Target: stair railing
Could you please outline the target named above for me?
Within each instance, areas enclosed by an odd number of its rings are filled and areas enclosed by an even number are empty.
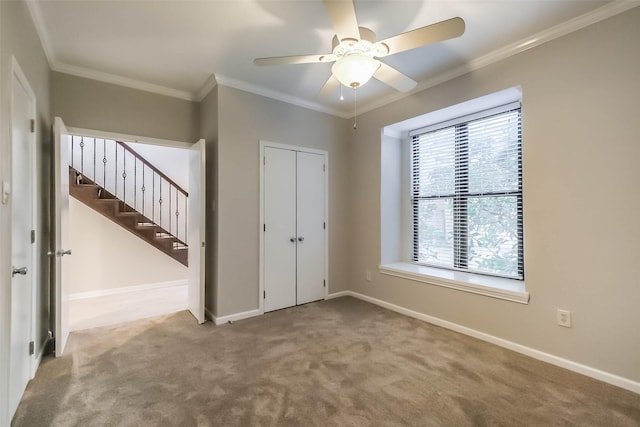
[[[188,224],[188,193],[156,167],[139,154],[124,142],[107,139],[79,136],[72,136],[70,143],[70,166],[124,202],[126,206],[140,213],[166,232],[174,236],[183,244],[187,246]]]

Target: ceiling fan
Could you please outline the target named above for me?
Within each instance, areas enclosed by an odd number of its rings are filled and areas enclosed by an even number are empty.
[[[334,63],[331,76],[320,91],[319,96],[326,97],[333,93],[341,84],[351,88],[357,88],[365,84],[372,77],[401,92],[408,92],[416,86],[417,82],[381,61],[379,58],[460,36],[465,32],[465,22],[460,16],[403,33],[380,41],[376,41],[374,32],[367,28],[358,26],[353,0],[323,0],[336,33],[332,41],[332,53],[325,54],[260,58],[254,59],[254,64],[261,66],[270,65],[314,63]]]

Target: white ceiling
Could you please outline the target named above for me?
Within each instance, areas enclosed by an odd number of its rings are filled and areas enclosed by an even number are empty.
[[[331,64],[307,64],[258,67],[251,62],[257,57],[329,53],[334,32],[322,2],[318,0],[151,0],[91,1],[29,0],[29,6],[52,68],[58,71],[113,82],[188,99],[198,100],[217,82],[347,117],[353,109],[351,90],[345,89],[345,101],[339,102],[339,90],[332,99],[317,100],[316,95],[329,76]],[[466,23],[466,33],[459,38],[386,57],[383,61],[419,82],[417,90],[566,33],[631,7],[626,3],[597,0],[397,0],[391,1],[355,0],[358,23],[375,31],[378,40],[456,16],[462,17]],[[358,90],[359,111],[364,111],[403,96],[374,79]]]

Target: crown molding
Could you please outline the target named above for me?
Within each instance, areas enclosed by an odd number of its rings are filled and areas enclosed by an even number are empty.
[[[200,89],[195,96],[195,100],[200,103],[218,83],[215,74],[211,74],[209,78],[208,78]]]
[[[117,75],[90,69],[82,67],[69,65],[56,62],[51,68],[54,71],[103,82],[131,88],[149,92],[190,101],[196,101],[196,97],[193,93],[146,82]]]
[[[113,84],[176,98],[192,101],[196,101],[197,95],[189,92],[150,83],[117,75],[78,66],[66,64],[58,61],[55,56],[46,26],[44,22],[40,5],[37,0],[24,0],[27,6],[46,57],[51,70],[58,72]]]
[[[591,25],[636,7],[640,6],[640,0],[616,0],[612,2],[579,16],[547,29],[472,60],[467,63],[433,77],[418,84],[412,91],[405,93],[398,92],[362,106],[359,113],[362,114],[371,111],[430,88],[515,55]]]
[[[154,84],[113,74],[58,62],[55,57],[38,1],[34,0],[25,0],[50,67],[54,71],[168,96],[191,101],[200,102],[218,83],[223,85],[270,98],[294,105],[347,119],[352,118],[352,114],[291,95],[218,74],[212,74],[198,91],[194,93]],[[359,106],[359,114],[366,113],[466,74],[543,44],[603,20],[640,6],[640,0],[615,0],[594,10],[477,58],[448,71],[421,82],[412,91],[405,93],[397,92]]]
[[[47,60],[51,69],[53,65],[55,62],[55,58],[46,27],[39,3],[35,0],[25,0],[25,1],[39,38]]]
[[[525,38],[470,61],[460,66],[421,82],[412,91],[404,93],[397,92],[372,102],[367,103],[359,107],[359,114],[363,114],[443,83],[468,73],[482,68],[586,27],[636,7],[640,6],[640,0],[616,0],[601,7]],[[225,85],[249,92],[347,119],[353,118],[352,114],[333,109],[299,98],[252,84],[218,75],[216,75],[218,82]]]
[[[228,77],[220,74],[215,74],[215,78],[219,84],[244,91],[263,96],[301,107],[336,116],[344,118],[349,118],[344,113],[338,110],[330,108],[320,104],[274,90],[268,89],[264,87]]]

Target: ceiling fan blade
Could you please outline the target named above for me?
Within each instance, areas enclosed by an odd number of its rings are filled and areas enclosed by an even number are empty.
[[[433,43],[461,36],[465,30],[465,23],[463,19],[459,17],[455,17],[441,22],[423,27],[394,36],[378,42],[387,46],[389,50],[389,55],[412,49]]]
[[[360,33],[355,12],[355,8],[353,0],[324,0],[324,5],[327,10],[337,36],[340,41],[347,38],[356,40],[360,40]]]
[[[260,66],[271,65],[294,64],[315,63],[332,62],[336,60],[335,55],[331,54],[318,54],[316,55],[310,55],[288,56],[275,57],[257,58],[253,60],[254,64]]]
[[[323,99],[322,98],[326,99],[330,97],[336,91],[340,84],[337,78],[332,74],[319,92],[317,98]]]
[[[407,92],[413,89],[417,84],[417,82],[390,66],[380,61],[380,66],[373,76],[374,78],[401,92]]]

